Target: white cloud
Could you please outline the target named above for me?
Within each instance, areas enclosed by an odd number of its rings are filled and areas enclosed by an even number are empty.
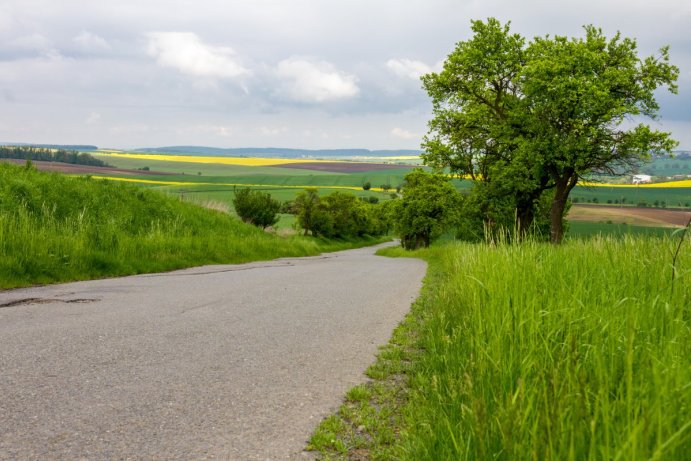
[[[390,132],[392,136],[399,138],[408,140],[420,138],[420,135],[401,128],[399,127],[394,127]]]
[[[198,134],[220,136],[218,137],[232,137],[235,133],[235,127],[227,125],[205,124],[201,124],[184,130],[184,131]]]
[[[100,121],[101,117],[101,116],[98,112],[93,112],[89,114],[90,115],[86,118],[85,123],[88,125],[92,125],[96,124]]]
[[[182,32],[156,32],[147,34],[148,40],[148,53],[161,66],[174,68],[185,74],[200,77],[223,78],[235,78],[250,75],[251,71],[240,63],[234,50],[229,47],[212,46],[205,43],[194,33]]]
[[[295,101],[315,103],[353,98],[359,94],[356,77],[338,70],[330,62],[299,58],[289,58],[278,63],[276,73],[283,81],[277,93],[282,97]]]
[[[82,31],[79,35],[73,37],[72,41],[81,48],[85,50],[109,50],[110,46],[107,41],[103,38],[97,35],[87,31]]]
[[[149,125],[142,123],[136,124],[129,124],[117,125],[110,127],[109,131],[113,134],[120,136],[129,136],[139,134],[148,134],[153,130]]]
[[[288,129],[284,126],[273,128],[275,127],[260,126],[258,132],[264,136],[276,136],[280,134],[288,133]]]
[[[41,34],[33,33],[33,34],[17,37],[9,42],[10,47],[16,48],[24,50],[41,51],[45,52],[52,49],[52,45],[51,41]]]
[[[443,62],[439,62],[432,67],[421,61],[403,58],[401,59],[389,59],[386,64],[389,69],[399,77],[405,77],[417,80],[423,75],[441,70]]]
[[[9,5],[2,5],[0,8],[0,34],[10,32],[13,28],[14,23],[13,16],[10,10]]]

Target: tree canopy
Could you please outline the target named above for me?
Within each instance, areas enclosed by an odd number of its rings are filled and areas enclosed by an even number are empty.
[[[293,205],[293,209],[297,217],[297,226],[304,230],[304,236],[309,232],[314,236],[319,236],[329,238],[342,238],[361,237],[366,235],[375,236],[387,233],[390,227],[388,214],[384,212],[385,208],[383,204],[376,204],[368,200],[359,199],[353,194],[337,191],[323,197],[319,196],[317,189],[309,188],[297,195]]]
[[[249,188],[235,189],[235,196],[233,200],[233,204],[236,212],[241,219],[245,222],[265,229],[276,224],[279,220],[278,213],[282,204],[270,195],[271,194]]]
[[[626,171],[652,154],[671,150],[676,144],[668,133],[657,131],[640,121],[645,118],[657,119],[659,107],[654,94],[658,88],[665,87],[675,94],[679,68],[670,64],[668,47],[661,48],[657,56],[639,58],[635,40],[616,35],[608,40],[598,28],[586,25],[584,38],[536,37],[530,43],[494,18],[472,22],[473,38],[459,43],[446,60],[442,72],[423,75],[423,85],[432,99],[434,114],[423,144],[425,164],[446,169],[483,184],[483,193],[511,200],[520,231],[526,232],[533,222],[541,199],[547,190],[551,193],[550,230],[552,242],[559,243],[563,236],[563,218],[569,193],[581,178],[594,173]]]
[[[444,175],[426,173],[421,169],[416,169],[406,175],[402,200],[396,200],[395,219],[396,228],[401,239],[402,246],[406,249],[416,249],[422,247],[428,247],[432,241],[441,235],[448,227],[456,222],[461,199],[460,195]]]

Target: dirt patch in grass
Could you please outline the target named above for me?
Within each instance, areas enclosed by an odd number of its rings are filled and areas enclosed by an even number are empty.
[[[282,168],[301,169],[339,173],[351,173],[386,170],[413,168],[413,166],[407,165],[384,164],[378,163],[335,162],[330,162],[326,163],[318,162],[305,162],[303,163],[288,163],[274,166]]]
[[[580,205],[573,205],[566,219],[574,221],[603,222],[609,221],[613,223],[643,226],[666,227],[681,227],[686,225],[691,217],[691,211],[651,208],[627,207],[588,205],[578,204]]]
[[[170,175],[175,173],[152,171],[125,169],[121,169],[113,167],[102,167],[64,163],[60,162],[32,161],[32,164],[39,170],[44,171],[57,172],[69,174],[115,174],[138,175]],[[3,161],[19,165],[24,165],[27,161],[19,159],[0,159]]]

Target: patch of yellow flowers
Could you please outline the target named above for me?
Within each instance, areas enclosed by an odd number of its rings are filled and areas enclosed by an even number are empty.
[[[348,186],[327,186],[321,185],[317,186],[299,185],[282,185],[260,184],[232,183],[191,182],[141,179],[126,177],[98,176],[90,176],[94,179],[116,181],[165,186],[171,185],[176,186],[217,186],[240,187],[256,187],[288,189],[305,189],[309,188],[343,190],[362,190],[362,187]],[[369,190],[376,191],[383,191],[383,189],[373,187]]]
[[[302,159],[258,158],[260,157],[219,157],[197,156],[175,155],[151,154],[129,154],[110,152],[99,152],[100,155],[123,158],[158,161],[185,162],[192,163],[217,164],[247,166],[272,166],[299,163],[330,163],[331,161],[324,160]]]

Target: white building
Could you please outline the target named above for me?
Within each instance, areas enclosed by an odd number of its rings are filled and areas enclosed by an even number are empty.
[[[649,183],[652,181],[652,177],[650,175],[638,174],[637,175],[633,175],[632,179],[632,183],[634,184]]]

